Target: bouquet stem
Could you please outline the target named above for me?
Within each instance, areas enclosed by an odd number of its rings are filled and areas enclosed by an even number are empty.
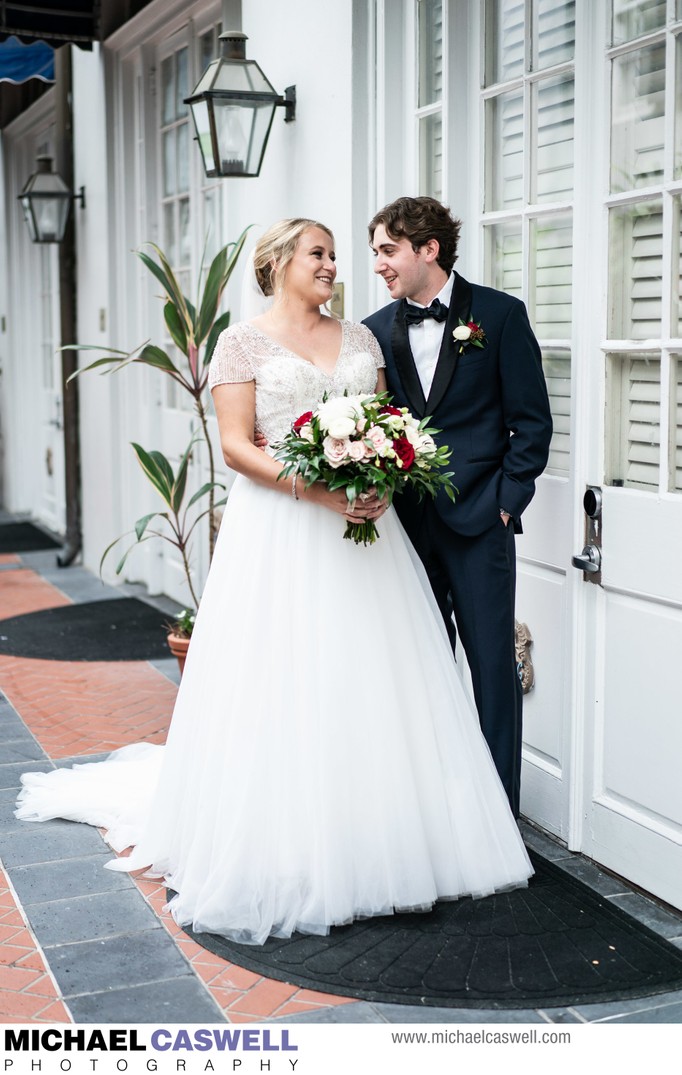
[[[348,522],[344,535],[344,539],[351,539],[357,544],[362,544],[366,546],[375,543],[379,536],[379,533],[373,520],[366,520],[364,523],[358,523]]]

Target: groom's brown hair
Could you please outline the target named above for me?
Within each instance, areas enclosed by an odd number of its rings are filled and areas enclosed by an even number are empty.
[[[408,238],[415,252],[432,238],[439,242],[439,252],[437,262],[444,271],[449,274],[457,258],[457,250],[462,222],[459,218],[454,218],[448,208],[432,197],[402,197],[390,203],[377,212],[369,224],[369,243],[372,244],[376,227],[382,223],[388,234],[395,239]]]

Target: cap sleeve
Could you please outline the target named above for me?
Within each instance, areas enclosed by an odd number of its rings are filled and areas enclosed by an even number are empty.
[[[359,351],[364,351],[370,354],[373,358],[377,369],[385,368],[385,360],[379,342],[371,331],[366,325],[359,323],[346,322],[347,331],[350,331],[354,346]]]
[[[377,339],[371,331],[365,326],[364,326],[367,333],[368,339],[368,348],[376,362],[377,369],[385,368],[385,359],[379,343]]]
[[[244,334],[238,331],[239,326],[235,325],[225,330],[219,335],[210,364],[208,383],[211,390],[217,385],[229,383],[241,383],[251,381],[255,378],[248,342]]]

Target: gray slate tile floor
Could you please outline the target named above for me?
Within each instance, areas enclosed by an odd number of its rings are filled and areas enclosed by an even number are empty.
[[[15,820],[13,809],[22,771],[48,771],[54,767],[6,699],[0,700],[0,858],[76,1023],[217,1023],[225,1020],[223,1014],[129,877],[100,868],[111,853],[98,832],[89,828],[57,820],[38,825]],[[630,1001],[558,1008],[505,1011],[414,1007],[361,1001],[284,1018],[285,1023],[656,1023],[682,1023],[682,995],[682,991]],[[682,916],[671,912],[525,823],[521,828],[528,844],[682,948]],[[125,596],[146,597],[141,587],[129,586],[112,590],[82,568],[57,569],[53,551],[22,554],[22,561],[77,602]],[[155,665],[177,683],[177,668],[173,658]],[[177,607],[171,601],[145,598],[170,613]]]

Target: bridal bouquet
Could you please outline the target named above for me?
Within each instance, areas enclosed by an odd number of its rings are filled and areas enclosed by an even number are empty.
[[[433,438],[437,430],[429,427],[429,417],[419,421],[406,409],[391,405],[391,397],[384,393],[375,395],[347,395],[325,398],[316,410],[304,413],[294,423],[291,431],[275,449],[275,457],[285,462],[280,479],[299,473],[306,486],[318,481],[324,481],[331,490],[343,488],[350,504],[374,488],[380,498],[391,502],[395,491],[410,486],[422,497],[426,493],[434,496],[441,487],[453,501],[454,491],[451,481],[452,472],[443,472],[452,454],[446,446],[437,446]],[[366,545],[374,543],[379,535],[373,519],[359,523],[348,522],[344,537]]]

